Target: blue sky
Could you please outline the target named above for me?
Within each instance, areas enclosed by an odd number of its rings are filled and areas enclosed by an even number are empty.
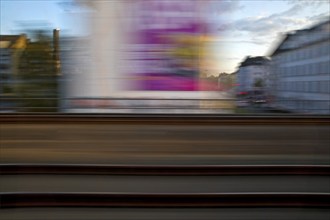
[[[61,15],[62,11],[57,3],[59,1],[31,0],[33,1],[25,0],[21,1],[17,0],[0,0],[1,4],[1,30],[1,34],[14,34],[25,28],[26,23],[30,23],[31,26],[33,22],[36,23],[42,23],[51,27],[61,26]],[[22,27],[21,22],[25,24]]]
[[[218,33],[211,44],[214,51],[214,55],[210,62],[213,67],[206,71],[215,74],[222,72],[233,72],[245,56],[250,55],[254,56],[263,55],[267,55],[276,42],[279,38],[279,34],[293,30],[305,28],[328,18],[330,14],[330,4],[328,0],[239,0],[210,0],[211,4],[209,17]],[[78,8],[71,4],[72,0],[0,0],[0,34],[16,34],[34,26],[41,25],[50,29],[56,28],[60,28],[63,35],[84,35],[88,30],[84,28],[83,16],[72,16],[75,15],[81,15],[87,11]]]
[[[220,3],[218,20],[219,30],[216,42],[214,42],[214,48],[220,52],[215,55],[214,59],[217,64],[214,71],[227,72],[231,72],[235,70],[244,57],[249,55],[253,56],[268,55],[272,48],[277,44],[280,39],[281,34],[294,30],[306,28],[321,21],[329,19],[330,11],[330,4],[328,0],[305,0],[282,0],[284,1],[276,0],[272,1],[258,0],[242,0],[240,1],[225,1],[229,6],[222,8],[231,8],[225,13],[221,13],[221,4]]]
[[[1,17],[0,34],[16,34],[30,28],[37,28],[40,26],[50,29],[59,28],[68,35],[83,35],[87,32],[82,22],[83,16],[81,20],[78,16],[73,16],[71,15],[85,12],[87,10],[79,9],[74,5],[72,0],[0,0],[0,13]]]

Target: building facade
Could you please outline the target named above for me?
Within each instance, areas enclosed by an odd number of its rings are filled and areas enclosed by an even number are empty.
[[[297,113],[330,114],[330,93],[329,89],[330,79],[330,20],[307,29],[296,31],[292,33],[288,33],[278,47],[274,51],[272,55],[274,80],[275,85],[274,92],[275,96],[274,103],[275,108]]]
[[[259,94],[264,96],[268,96],[271,92],[272,85],[272,81],[270,77],[270,73],[271,69],[270,60],[265,57],[259,56],[257,57],[247,57],[240,65],[236,75],[237,85],[236,92],[238,96],[251,97],[253,98],[254,94]]]

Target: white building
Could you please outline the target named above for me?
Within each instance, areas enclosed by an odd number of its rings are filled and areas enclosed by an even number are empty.
[[[255,93],[256,91],[260,91],[266,95],[271,91],[271,87],[270,72],[271,68],[269,59],[265,57],[257,56],[259,57],[248,57],[241,63],[238,71],[237,72],[237,95],[247,95]]]
[[[330,94],[329,90],[330,78],[330,21],[327,21],[310,28],[296,31],[292,33],[288,33],[280,44],[275,50],[272,55],[274,76],[275,80],[275,91],[274,107],[292,112],[299,113],[326,114],[330,114]]]

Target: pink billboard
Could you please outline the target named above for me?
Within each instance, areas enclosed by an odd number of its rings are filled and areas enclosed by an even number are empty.
[[[172,91],[193,91],[200,90],[200,84],[199,80],[200,70],[199,66],[201,57],[203,52],[203,45],[199,38],[207,34],[208,30],[207,24],[203,19],[201,9],[203,5],[203,1],[189,0],[176,1],[172,0],[142,0],[138,1],[134,1],[132,29],[129,34],[133,36],[130,48],[129,63],[134,67],[131,73],[134,80],[133,87],[134,90],[149,90]]]

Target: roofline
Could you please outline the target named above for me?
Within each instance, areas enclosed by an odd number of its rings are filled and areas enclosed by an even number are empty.
[[[305,31],[308,32],[314,30],[318,27],[328,23],[330,22],[330,18],[329,20],[323,21],[323,22],[312,25],[310,28],[301,29],[293,31],[287,32],[284,36],[284,37],[275,49],[271,52],[269,56],[271,57],[277,54],[279,50],[279,49],[284,43],[285,42],[292,36],[298,35],[297,34],[297,32]],[[293,50],[291,49],[286,49],[288,50],[284,50],[284,51]]]

